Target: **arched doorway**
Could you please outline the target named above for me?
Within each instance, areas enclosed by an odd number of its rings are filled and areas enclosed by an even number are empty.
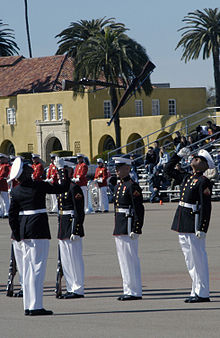
[[[46,145],[46,163],[49,163],[50,161],[50,153],[54,151],[61,150],[62,150],[62,145],[60,141],[57,137],[51,137],[48,141]]]
[[[116,146],[115,145],[114,139],[109,135],[105,135],[100,139],[98,147],[98,153],[100,154],[105,151],[107,151],[114,150]]]
[[[7,140],[3,141],[0,147],[0,152],[5,154],[8,155],[15,155],[15,149],[13,144],[10,140]]]
[[[134,133],[130,135],[127,141],[127,145],[128,144],[126,148],[127,152],[128,153],[132,152],[136,154],[143,155],[144,153],[144,144],[143,140],[139,134],[135,133]],[[130,143],[132,144],[129,144]]]

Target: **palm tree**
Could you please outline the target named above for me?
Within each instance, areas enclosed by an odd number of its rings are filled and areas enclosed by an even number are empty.
[[[28,17],[28,7],[27,0],[24,0],[25,10],[25,15],[26,29],[28,42],[29,56],[31,59],[32,57],[31,41],[30,38],[29,26]]]
[[[13,30],[8,28],[2,28],[9,25],[5,24],[3,24],[2,20],[0,20],[0,56],[11,56],[15,54],[18,54],[19,48],[14,40],[14,37]]]
[[[71,40],[69,35],[66,41],[68,49],[65,51],[75,57],[74,62],[74,81],[76,82],[83,78],[97,80],[101,78],[104,78],[106,82],[128,86],[135,76],[136,77],[141,71],[144,64],[148,61],[148,57],[144,48],[135,41],[129,38],[125,33],[127,30],[123,24],[115,23],[112,18],[107,20],[94,20],[90,22],[86,21],[86,25],[85,29],[80,28],[85,34],[82,39],[72,37],[73,44],[73,48],[71,48]],[[120,126],[120,122],[118,114],[114,120],[116,140],[116,148],[121,147]],[[111,99],[113,110],[116,108],[118,101],[118,93],[115,87],[111,86],[109,92]],[[149,78],[143,85],[143,88],[146,94],[150,93],[152,89]],[[84,87],[80,85],[74,87],[75,95],[79,92],[84,92]],[[97,28],[95,29],[87,29],[92,26]],[[65,52],[63,48],[61,52]],[[96,89],[95,84],[93,89]],[[99,23],[96,25],[93,23]]]
[[[140,73],[144,65],[148,60],[145,49],[140,45],[125,34],[126,29],[123,27],[119,27],[116,29],[112,29],[111,27],[107,26],[100,32],[90,37],[87,42],[82,44],[78,50],[75,62],[74,80],[77,81],[84,77],[92,79],[98,79],[103,76],[107,82],[114,83],[119,85],[123,84],[126,88],[135,77]],[[121,147],[120,126],[119,114],[114,119],[116,139],[116,148]],[[113,110],[115,109],[118,103],[118,97],[116,88],[112,86],[109,90],[109,92],[111,99]],[[149,80],[142,84],[146,94],[150,93],[152,89]],[[83,90],[82,86],[80,89]]]
[[[215,83],[216,99],[216,105],[220,107],[220,51],[219,53],[220,45],[220,12],[218,8],[213,9],[209,8],[205,8],[203,11],[197,10],[194,12],[189,12],[187,16],[184,17],[183,22],[186,22],[186,26],[178,30],[180,31],[185,30],[182,34],[182,38],[177,45],[176,49],[182,47],[183,49],[182,60],[188,61],[192,59],[198,59],[198,58],[202,49],[202,55],[203,59],[209,58],[212,54],[213,59],[214,79]]]
[[[64,30],[59,34],[54,37],[56,38],[60,38],[59,42],[58,40],[59,47],[56,54],[60,55],[62,54],[66,54],[71,57],[76,58],[77,50],[81,44],[93,35],[100,31],[107,25],[112,27],[125,26],[119,23],[117,25],[112,18],[107,19],[103,18],[89,21],[87,20],[81,20],[77,22],[72,22],[68,28]]]

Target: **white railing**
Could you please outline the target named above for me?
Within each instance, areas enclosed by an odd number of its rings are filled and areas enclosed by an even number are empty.
[[[125,151],[126,155],[121,156],[125,156],[132,153],[143,154],[145,149],[155,142],[156,140],[162,143],[166,139],[172,138],[172,135],[178,131],[183,134],[187,137],[190,131],[191,133],[194,127],[206,121],[211,118],[216,121],[217,117],[220,117],[220,107],[206,107],[206,108],[182,118],[175,122],[159,129],[125,145],[110,151],[108,154],[108,163],[113,155],[113,154],[122,153],[125,148],[126,150],[130,146],[134,145],[139,142],[146,140],[146,144],[140,147],[134,149],[129,152]],[[166,131],[166,135],[159,138],[157,137],[160,133]],[[172,142],[166,144],[166,146],[170,146]],[[144,157],[141,154],[137,159]],[[195,120],[196,116],[199,118]],[[177,128],[179,124],[180,128]]]

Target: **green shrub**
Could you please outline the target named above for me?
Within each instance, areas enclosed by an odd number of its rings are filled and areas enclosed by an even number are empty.
[[[52,153],[59,157],[63,157],[72,156],[73,154],[73,152],[72,151],[62,150],[55,150],[57,151],[52,151]]]

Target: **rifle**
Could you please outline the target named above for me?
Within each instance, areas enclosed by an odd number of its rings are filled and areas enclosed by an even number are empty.
[[[6,296],[11,297],[13,297],[14,283],[13,284],[14,276],[15,276],[17,271],[16,266],[16,262],[14,252],[13,244],[11,244],[11,254],[9,266],[9,271],[7,284],[6,291]]]
[[[138,89],[150,75],[156,66],[150,61],[147,61],[143,68],[141,72],[137,77],[133,79],[130,85],[128,86],[115,109],[109,122],[107,122],[107,125],[110,126],[112,122],[115,118],[119,112],[120,108],[128,101],[133,94],[131,93],[134,92],[136,87],[138,86]]]
[[[56,292],[56,298],[62,298],[62,282],[61,282],[63,275],[62,262],[61,264],[60,248],[58,244],[58,255],[57,268],[56,285],[55,294]]]
[[[127,224],[127,228],[128,236],[130,236],[130,234],[132,231],[132,218],[133,212],[131,206],[129,206],[129,211],[130,212],[126,213],[127,220],[128,220]]]
[[[193,212],[195,216],[195,235],[197,231],[198,231],[199,219],[199,212],[200,214],[198,202],[197,200],[196,205],[196,206],[194,210],[193,211]]]

